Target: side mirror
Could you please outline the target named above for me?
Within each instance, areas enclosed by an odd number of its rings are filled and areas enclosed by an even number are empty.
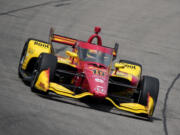
[[[66,55],[71,56],[69,57],[77,58],[78,57],[77,53],[69,51],[66,51]]]
[[[124,68],[124,65],[123,65],[119,63],[115,63],[114,66],[116,68]]]

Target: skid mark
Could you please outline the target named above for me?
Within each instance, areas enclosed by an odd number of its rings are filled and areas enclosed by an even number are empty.
[[[180,77],[180,72],[172,82],[166,93],[164,101],[164,104],[162,112],[163,118],[163,124],[165,135],[168,135],[167,122],[166,111],[167,107],[167,103],[169,94],[175,83]]]

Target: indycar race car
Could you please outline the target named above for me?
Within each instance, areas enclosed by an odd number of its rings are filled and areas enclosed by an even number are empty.
[[[49,40],[50,41],[46,42],[34,39],[28,39],[24,46],[20,59],[18,71],[20,76],[25,82],[29,82],[30,86],[33,91],[40,91],[47,94],[52,93],[63,96],[78,99],[89,96],[102,100],[106,100],[113,104],[117,109],[129,112],[148,118],[152,118],[153,113],[155,109],[159,91],[159,80],[156,78],[148,76],[141,76],[142,70],[142,66],[138,63],[127,60],[121,60],[114,64],[114,70],[112,67],[112,63],[116,58],[119,45],[116,42],[114,48],[106,47],[102,45],[102,40],[98,33],[101,31],[101,27],[95,27],[95,32],[87,41],[83,41],[59,35],[55,34],[53,28],[50,29]],[[72,47],[72,51],[65,51],[67,57],[57,56],[54,52],[53,44],[56,42],[57,43],[68,45]],[[97,39],[97,44],[93,43],[93,39]]]

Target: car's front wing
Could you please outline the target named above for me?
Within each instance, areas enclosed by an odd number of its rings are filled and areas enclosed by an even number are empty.
[[[40,74],[36,82],[35,87],[39,90],[41,90],[45,92],[53,92],[57,94],[58,95],[60,95],[68,97],[77,99],[82,98],[88,96],[94,96],[93,94],[89,92],[85,92],[78,94],[76,94],[71,90],[63,86],[53,82],[49,82],[49,69],[47,70],[43,70]],[[119,105],[114,102],[110,97],[106,97],[105,100],[107,100],[113,104],[117,109],[129,112],[136,114],[144,114],[148,116],[152,116],[153,109],[154,103],[153,99],[149,94],[147,101],[148,99],[147,106],[142,105],[137,103],[120,103]]]

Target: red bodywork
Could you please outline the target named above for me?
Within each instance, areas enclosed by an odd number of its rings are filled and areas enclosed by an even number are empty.
[[[91,62],[87,61],[79,60],[79,64],[77,66],[79,74],[80,73],[84,72],[85,78],[77,78],[75,86],[80,86],[84,89],[88,90],[89,92],[94,94],[96,97],[103,98],[107,96],[108,88],[108,84],[110,73],[109,74],[110,69],[110,65],[107,66],[100,63],[95,62]],[[92,44],[85,42],[78,42],[78,47],[80,47],[86,49],[90,49],[99,51],[105,53],[109,55],[113,55],[113,49],[111,48],[104,47],[97,45]]]
[[[107,96],[108,90],[108,84],[110,73],[110,68],[112,61],[112,59],[110,63],[111,64],[106,65],[96,62],[86,61],[79,59],[78,60],[77,64],[73,59],[73,63],[71,64],[75,64],[77,65],[78,73],[84,73],[84,76],[86,76],[82,78],[80,77],[75,77],[74,80],[75,86],[79,87],[79,85],[83,89],[87,90],[91,93],[93,93],[96,97],[103,98]],[[54,34],[51,40],[54,42],[62,43],[65,44],[70,45],[74,48],[73,51],[74,52],[75,52],[79,49],[76,48],[80,47],[86,49],[90,49],[98,51],[112,56],[113,58],[114,54],[114,50],[113,48],[103,47],[101,38],[98,34],[101,30],[101,28],[99,27],[95,27],[94,31],[95,33],[90,36],[87,42],[83,41],[78,41],[78,40]],[[96,37],[97,39],[97,46],[96,44],[92,44],[92,42]]]
[[[109,64],[104,65],[98,62],[87,61],[87,60],[77,58],[77,60],[74,60],[74,58],[70,60],[72,60],[72,64],[75,64],[79,73],[83,73],[84,75],[84,77],[80,77],[78,76],[74,77],[74,81],[73,81],[75,86],[79,87],[79,86],[83,89],[88,91],[98,98],[104,98],[107,96],[108,90],[108,85],[110,74],[110,70],[112,62],[112,58],[109,63]],[[116,50],[115,52],[114,48],[110,48],[102,46],[102,42],[101,38],[98,34],[101,30],[101,28],[99,27],[95,27],[94,32],[95,33],[91,35],[87,41],[80,41],[76,39],[71,38],[62,36],[55,34],[51,35],[51,41],[54,42],[61,43],[72,46],[73,48],[73,52],[78,52],[78,47],[80,47],[84,49],[90,49],[95,50],[108,55],[112,57],[116,57]],[[93,44],[92,42],[96,37],[97,39],[97,44]]]

